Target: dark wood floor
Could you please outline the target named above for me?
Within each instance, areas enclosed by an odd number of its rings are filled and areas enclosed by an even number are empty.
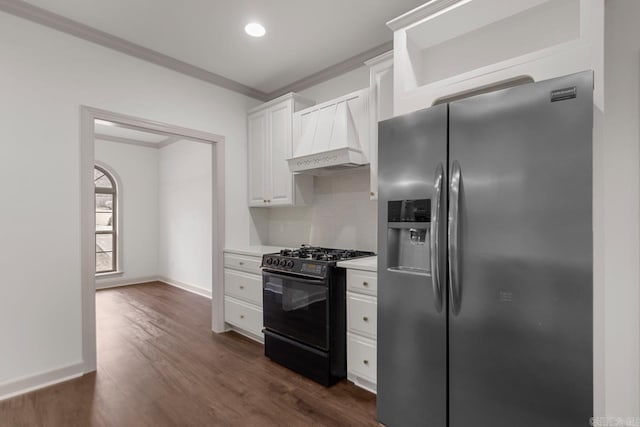
[[[232,332],[218,335],[210,331],[211,318],[210,300],[160,283],[151,283],[99,291],[97,295],[98,369],[96,373],[5,401],[0,402],[0,426],[271,426],[375,426],[375,396],[344,381],[330,388],[325,388],[266,359],[261,345]]]

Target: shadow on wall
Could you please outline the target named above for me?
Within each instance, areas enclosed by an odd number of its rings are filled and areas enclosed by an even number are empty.
[[[268,243],[277,246],[297,246],[303,243],[330,247],[377,251],[377,202],[369,199],[369,169],[365,169],[346,175],[315,177],[313,205],[308,207],[288,208],[268,208]]]

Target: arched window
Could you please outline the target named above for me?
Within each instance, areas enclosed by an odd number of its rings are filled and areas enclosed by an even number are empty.
[[[116,254],[117,242],[117,193],[116,182],[112,175],[103,168],[95,165],[94,172],[95,200],[95,229],[96,273],[107,273],[117,271],[117,258]]]

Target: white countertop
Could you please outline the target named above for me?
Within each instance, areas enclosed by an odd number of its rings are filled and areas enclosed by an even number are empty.
[[[377,256],[370,256],[372,257],[367,257],[350,260],[338,262],[336,266],[349,269],[366,270],[365,271],[377,272]]]
[[[279,252],[283,247],[270,246],[262,245],[254,245],[256,246],[234,247],[228,247],[224,249],[224,253],[231,253],[252,256],[261,256],[265,254]]]

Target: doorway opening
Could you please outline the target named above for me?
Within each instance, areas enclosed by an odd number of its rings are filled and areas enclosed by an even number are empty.
[[[222,300],[224,225],[224,136],[82,106],[81,161],[81,200],[83,360],[85,373],[96,370],[96,289],[159,281],[211,298],[212,323],[211,328],[214,332],[224,332],[224,318]]]

